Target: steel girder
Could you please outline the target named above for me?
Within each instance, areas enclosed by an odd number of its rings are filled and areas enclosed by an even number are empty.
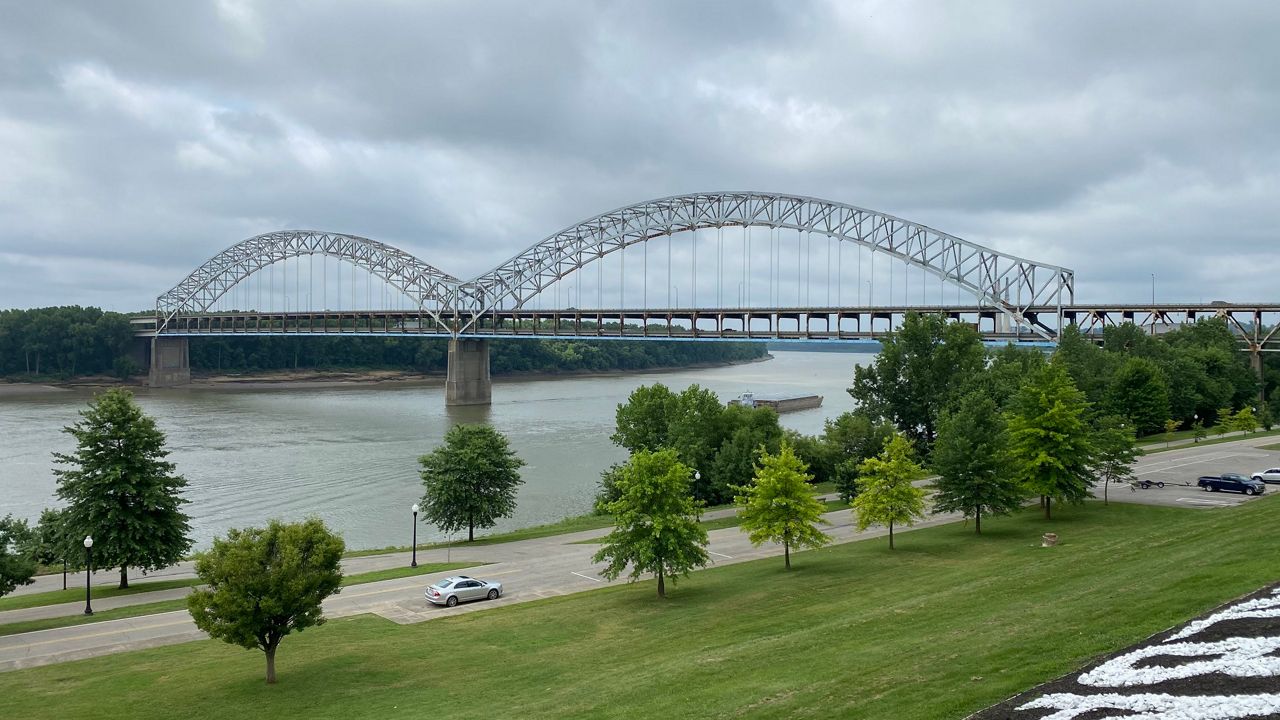
[[[1041,336],[1051,338],[1052,331],[1025,318],[1025,311],[1036,306],[1062,307],[1064,291],[1069,305],[1074,299],[1074,271],[1041,263],[999,252],[907,220],[850,205],[802,196],[752,192],[713,192],[667,197],[617,209],[568,227],[548,237],[485,274],[459,286],[453,307],[464,331],[487,311],[516,309],[555,282],[610,253],[638,243],[679,232],[726,227],[754,226],[812,232],[861,245],[915,266],[968,290],[982,303],[988,304]]]
[[[423,262],[411,255],[386,244],[352,235],[314,231],[282,231],[260,235],[240,242],[208,260],[177,285],[157,299],[158,331],[162,330],[176,314],[205,312],[231,288],[257,271],[276,262],[305,255],[325,255],[351,262],[399,289],[415,302],[418,308],[438,321],[445,302],[455,294],[458,279]]]

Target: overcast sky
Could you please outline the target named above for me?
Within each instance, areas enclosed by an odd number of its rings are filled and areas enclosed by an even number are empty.
[[[123,310],[142,309],[204,260],[243,238],[276,229],[310,228],[353,233],[390,243],[462,278],[478,274],[560,228],[617,206],[677,193],[749,188],[810,195],[892,213],[991,247],[1074,269],[1081,302],[1149,300],[1154,272],[1160,301],[1280,300],[1280,2],[1054,2],[548,2],[97,2],[0,1],[0,308],[79,303]]]

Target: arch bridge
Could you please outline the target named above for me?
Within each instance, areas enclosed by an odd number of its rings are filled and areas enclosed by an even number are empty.
[[[152,385],[180,384],[189,380],[186,337],[209,335],[409,335],[450,339],[447,399],[452,404],[489,402],[487,339],[495,337],[614,338],[635,339],[870,342],[895,328],[908,311],[936,312],[973,325],[991,342],[1052,343],[1064,323],[1105,324],[1146,311],[1154,325],[1172,309],[1100,308],[1082,312],[1074,307],[1074,273],[1066,268],[1019,258],[895,216],[837,202],[793,195],[753,192],[715,192],[673,196],[618,208],[564,228],[485,273],[464,281],[390,245],[353,235],[314,231],[276,231],[244,240],[214,256],[157,299],[155,317],[138,321],[138,333],[153,338],[148,358]]]

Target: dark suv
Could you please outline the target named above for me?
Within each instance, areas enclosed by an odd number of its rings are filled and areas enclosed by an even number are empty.
[[[1225,473],[1220,476],[1201,476],[1198,481],[1198,486],[1206,490],[1215,491],[1225,490],[1239,492],[1252,495],[1261,495],[1265,489],[1265,483],[1234,473]]]

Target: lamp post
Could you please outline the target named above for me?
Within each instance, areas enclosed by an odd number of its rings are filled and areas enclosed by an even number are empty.
[[[91,536],[85,536],[83,543],[86,553],[86,606],[84,612],[85,616],[94,614],[91,607],[91,583],[92,561],[92,552],[93,540]]]
[[[411,567],[417,568],[416,555],[416,531],[417,517],[419,510],[419,505],[415,503],[411,508],[413,517],[412,544],[412,556]]]

